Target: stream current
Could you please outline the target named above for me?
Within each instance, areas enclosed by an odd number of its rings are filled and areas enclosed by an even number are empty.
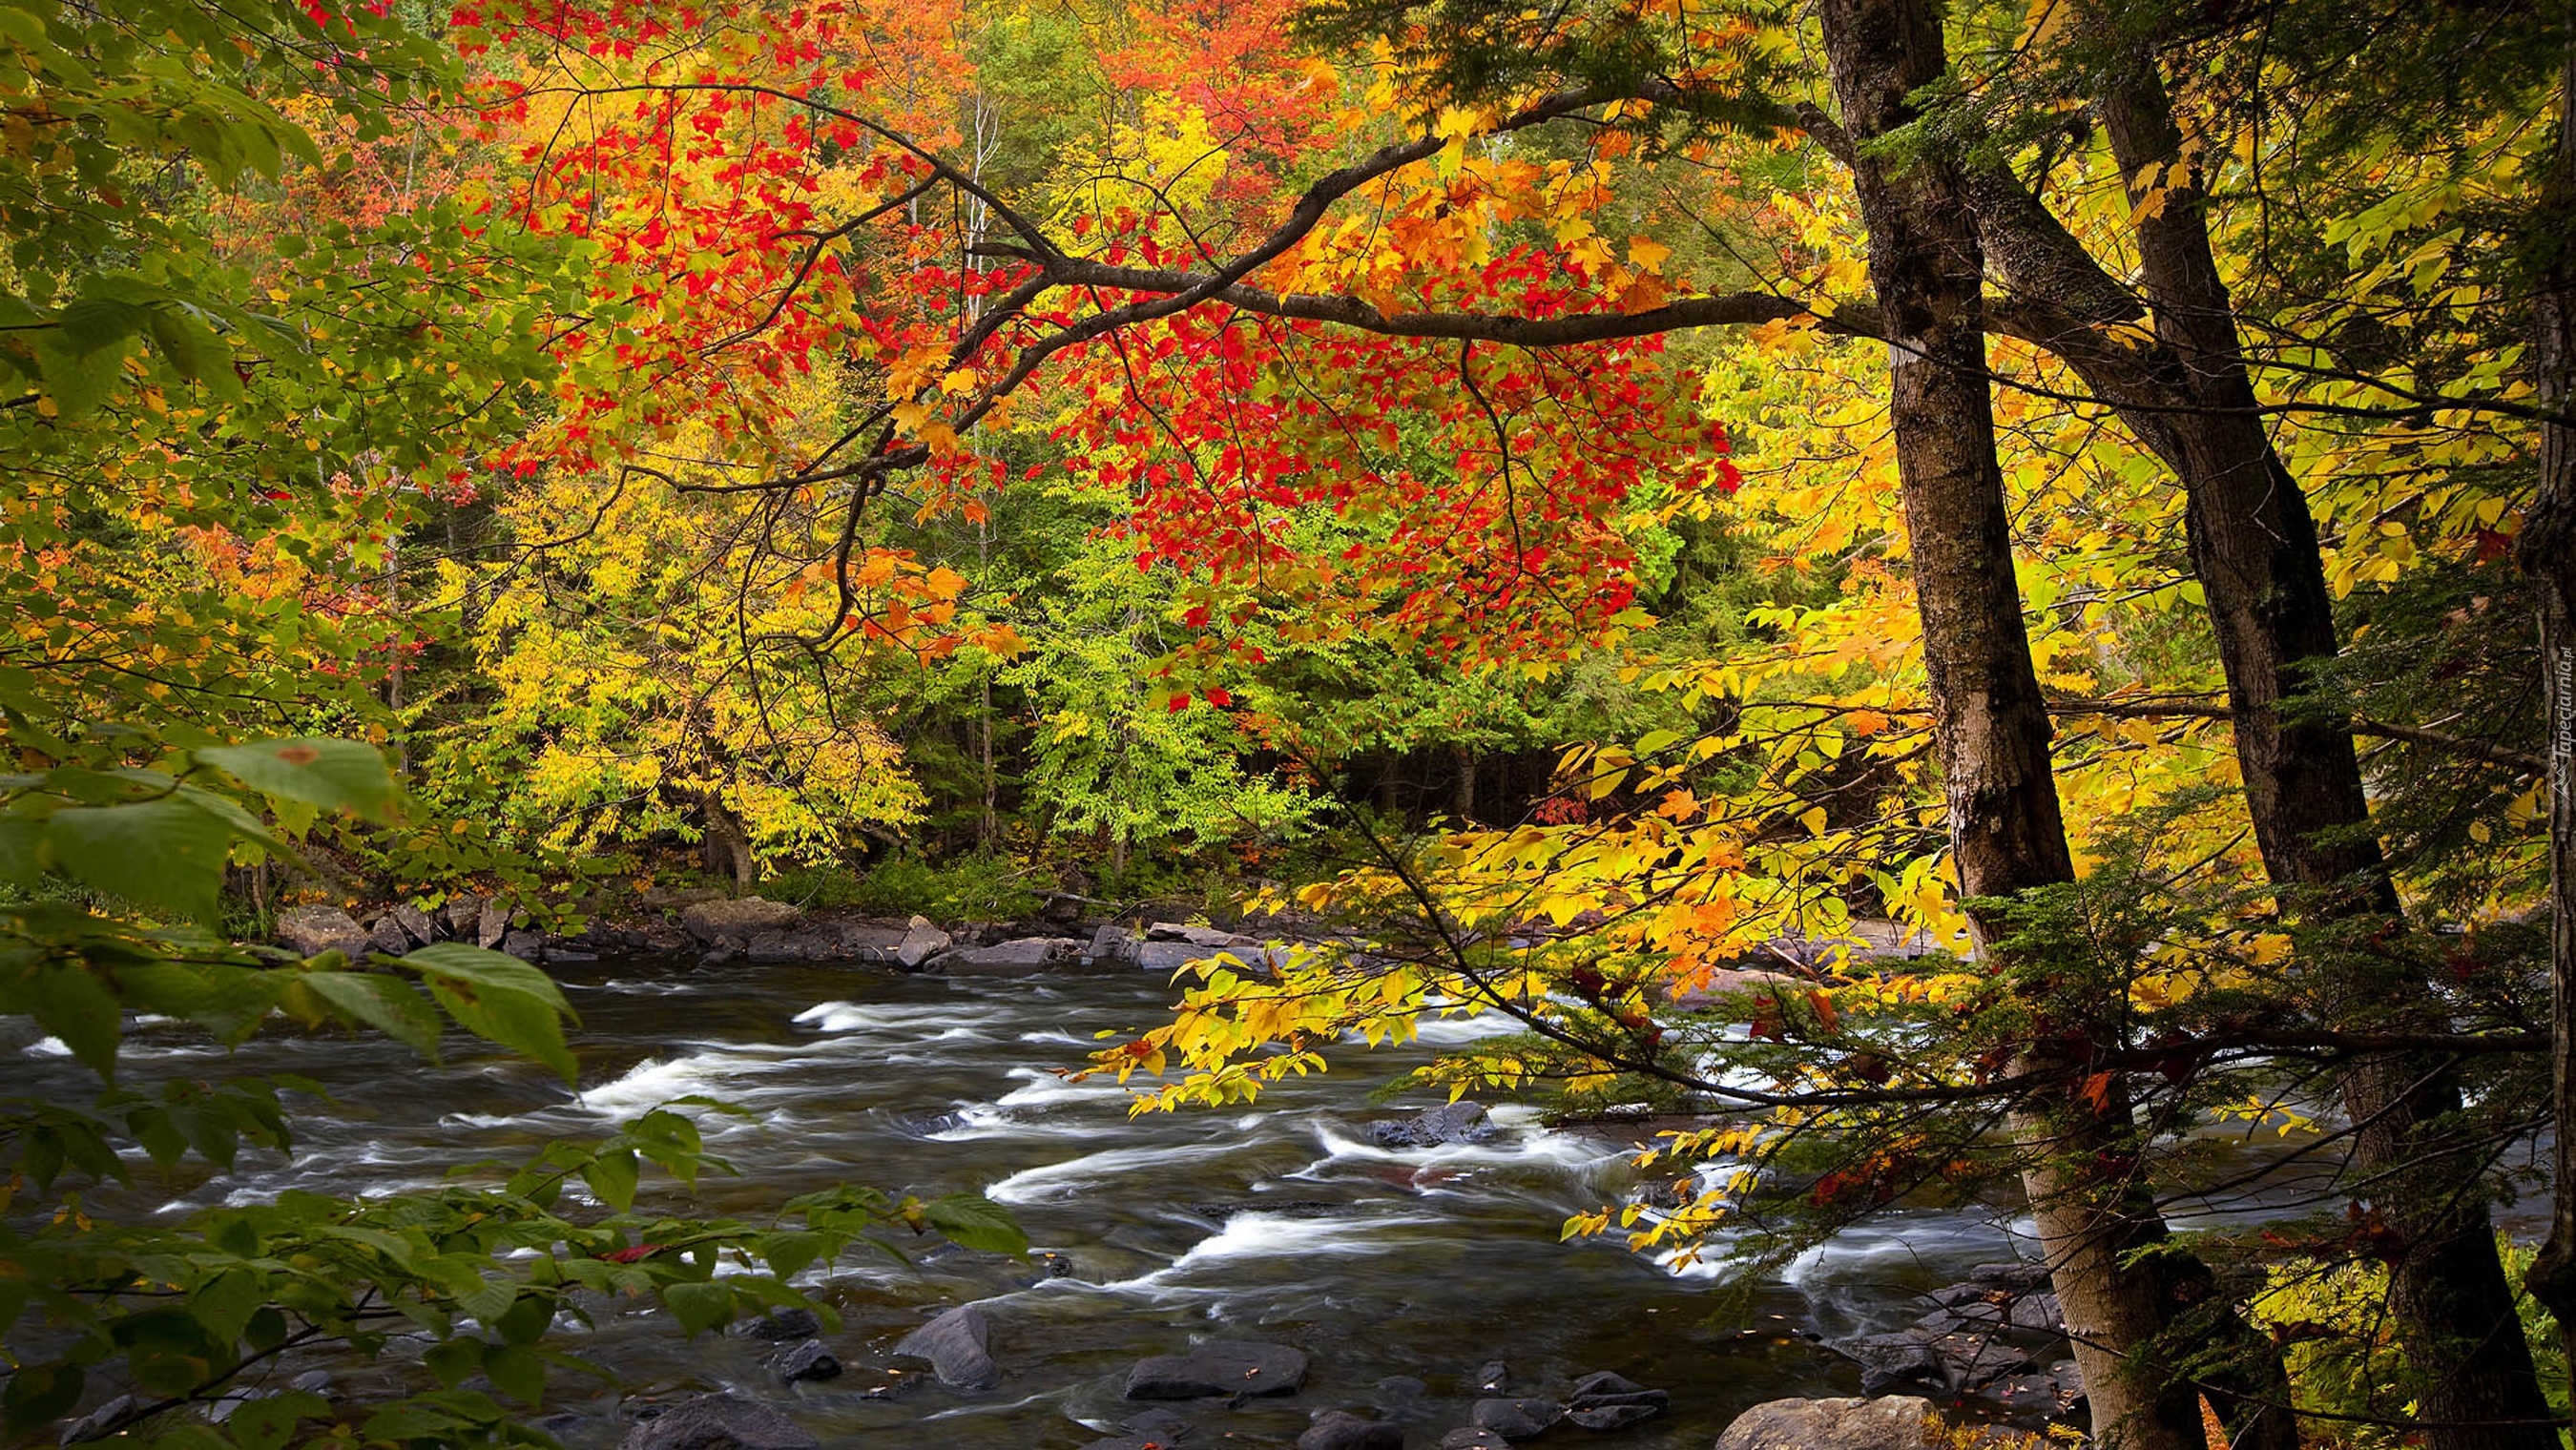
[[[1479,1366],[1506,1361],[1513,1394],[1561,1395],[1578,1375],[1606,1369],[1672,1393],[1669,1415],[1599,1439],[1637,1450],[1706,1446],[1742,1408],[1786,1395],[1858,1394],[1858,1370],[1806,1337],[1893,1329],[1923,1312],[1918,1294],[2018,1248],[1997,1216],[1957,1211],[1890,1212],[1743,1297],[1717,1292],[1710,1269],[1659,1265],[1610,1239],[1559,1243],[1566,1216],[1616,1201],[1635,1185],[1630,1130],[1548,1130],[1531,1110],[1500,1105],[1487,1140],[1399,1150],[1374,1145],[1366,1124],[1440,1101],[1429,1093],[1372,1105],[1367,1094],[1440,1048],[1504,1028],[1498,1020],[1426,1020],[1416,1045],[1337,1048],[1331,1072],[1270,1087],[1255,1106],[1129,1117],[1121,1086],[1063,1081],[1103,1033],[1152,1025],[1173,994],[1150,974],[958,979],[816,964],[691,966],[628,960],[555,970],[578,1012],[583,1092],[572,1094],[538,1068],[453,1035],[438,1068],[380,1037],[265,1033],[232,1054],[177,1029],[144,1027],[127,1040],[131,1076],[303,1073],[336,1095],[329,1107],[298,1099],[296,1157],[247,1153],[231,1174],[162,1180],[143,1166],[141,1212],[260,1201],[290,1189],[357,1195],[431,1186],[455,1163],[520,1159],[548,1140],[589,1135],[679,1096],[702,1093],[743,1109],[740,1117],[694,1109],[711,1150],[740,1174],[705,1177],[693,1199],[649,1172],[639,1209],[761,1218],[789,1197],[847,1181],[923,1196],[977,1190],[1010,1207],[1048,1260],[1032,1263],[935,1244],[910,1266],[857,1247],[798,1281],[844,1317],[821,1337],[848,1369],[840,1378],[782,1386],[761,1361],[770,1346],[743,1335],[688,1340],[660,1313],[611,1314],[563,1346],[621,1375],[622,1388],[558,1370],[550,1379],[545,1427],[579,1450],[615,1445],[624,1428],[618,1404],[728,1388],[782,1408],[829,1445],[1077,1448],[1141,1409],[1118,1396],[1131,1364],[1209,1337],[1290,1343],[1313,1359],[1303,1393],[1229,1410],[1220,1400],[1171,1405],[1201,1425],[1191,1444],[1237,1434],[1283,1446],[1322,1408],[1354,1408],[1400,1422],[1415,1445],[1467,1422]],[[926,1376],[889,1399],[892,1343],[930,1314],[966,1301],[983,1304],[1004,1378],[994,1390],[960,1395]],[[81,1101],[95,1084],[50,1041],[19,1052],[11,1070],[36,1092]],[[427,1383],[400,1345],[336,1387],[361,1398]]]

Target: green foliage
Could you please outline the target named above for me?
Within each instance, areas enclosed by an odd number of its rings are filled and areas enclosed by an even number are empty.
[[[2403,1422],[2414,1414],[2406,1347],[2397,1341],[2387,1309],[2388,1273],[2384,1263],[2303,1256],[2267,1266],[2262,1287],[2249,1304],[2251,1320],[2284,1344],[2284,1359],[2298,1407],[2319,1416],[2302,1420],[2308,1442],[2360,1450],[2390,1450],[2416,1443],[2419,1435]],[[2569,1411],[2569,1376],[2564,1343],[2550,1314],[2526,1291],[2517,1291],[2516,1313],[2552,1414],[2564,1417]],[[2509,1284],[2524,1284],[2537,1250],[2499,1234],[2498,1245]]]
[[[945,864],[934,864],[912,856],[892,856],[852,882],[842,902],[870,914],[901,917],[917,914],[941,922],[981,921],[1003,922],[1027,919],[1037,911],[1039,900],[1031,870],[1005,859],[965,856]]]

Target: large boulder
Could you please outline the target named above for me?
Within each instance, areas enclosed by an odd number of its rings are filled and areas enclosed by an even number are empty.
[[[1872,1399],[1852,1398],[1771,1401],[1752,1407],[1731,1423],[1716,1442],[1716,1450],[1935,1450],[1948,1439],[1931,1402],[1913,1395]]]
[[[766,1405],[727,1394],[696,1396],[633,1428],[621,1443],[621,1450],[819,1450],[819,1442],[790,1419]]]
[[[1544,1432],[1564,1418],[1566,1408],[1557,1402],[1536,1398],[1489,1398],[1476,1401],[1469,1417],[1474,1428],[1491,1432],[1509,1441],[1532,1438]]]
[[[819,1339],[807,1339],[782,1350],[771,1358],[769,1365],[782,1383],[835,1378],[842,1373],[842,1364]]]
[[[1112,921],[1099,927],[1084,954],[1086,959],[1095,963],[1132,964],[1137,960],[1137,951],[1143,940],[1131,927]]]
[[[511,930],[511,919],[514,913],[514,903],[507,898],[495,898],[481,903],[475,926],[475,944],[486,949],[498,948]]]
[[[1567,1420],[1583,1428],[1598,1431],[1616,1430],[1662,1414],[1669,1405],[1669,1393],[1659,1389],[1650,1389],[1609,1371],[1586,1376],[1577,1382],[1567,1401]]]
[[[762,932],[783,929],[802,917],[800,907],[753,896],[700,902],[685,908],[681,924],[696,940],[711,944],[726,938],[747,939]]]
[[[445,934],[441,926],[430,914],[413,904],[406,903],[394,906],[389,913],[394,921],[418,943],[427,944],[441,940]]]
[[[1058,963],[1073,960],[1083,945],[1076,939],[1043,937],[1011,940],[988,946],[971,947],[945,953],[923,964],[925,969],[953,976],[1018,976],[1043,971]]]
[[[1151,1357],[1138,1363],[1129,1373],[1123,1393],[1128,1400],[1171,1400],[1240,1395],[1264,1396],[1294,1393],[1303,1383],[1308,1367],[1307,1355],[1293,1348],[1263,1343],[1212,1341],[1181,1355]]]
[[[1381,1148],[1410,1148],[1482,1141],[1495,1131],[1483,1106],[1468,1099],[1433,1107],[1409,1119],[1375,1121],[1368,1125],[1369,1138]]]
[[[1163,922],[1148,925],[1144,933],[1150,942],[1186,943],[1192,946],[1214,950],[1254,948],[1260,945],[1257,939],[1237,933],[1210,927]]]
[[[1295,1443],[1296,1450],[1403,1450],[1403,1434],[1397,1426],[1332,1409],[1320,1415]]]
[[[897,963],[907,970],[917,970],[930,958],[949,949],[954,944],[951,936],[923,917],[916,915],[910,919],[907,932],[898,944],[895,953]]]
[[[355,959],[369,952],[371,944],[369,934],[345,911],[335,906],[307,905],[290,908],[280,913],[276,923],[276,934],[280,941],[301,955],[310,956],[329,950],[338,950]]]
[[[904,1337],[893,1349],[895,1356],[928,1360],[941,1383],[959,1390],[982,1390],[999,1383],[1000,1371],[989,1351],[989,1321],[979,1308],[970,1304],[946,1311]]]
[[[443,918],[448,928],[448,935],[460,939],[471,937],[474,933],[482,911],[482,901],[472,893],[459,893],[450,897],[443,909]]]

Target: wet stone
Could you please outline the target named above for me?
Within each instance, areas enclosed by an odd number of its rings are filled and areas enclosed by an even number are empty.
[[[1491,1136],[1494,1129],[1482,1104],[1464,1100],[1429,1109],[1408,1120],[1378,1120],[1367,1125],[1371,1142],[1386,1148],[1428,1147],[1456,1143],[1474,1143]]]
[[[770,1365],[781,1382],[819,1381],[838,1377],[842,1372],[842,1364],[819,1340],[809,1339],[793,1345],[775,1356]]]
[[[895,1356],[928,1360],[941,1383],[953,1389],[974,1390],[989,1388],[1000,1380],[1000,1371],[989,1352],[989,1322],[979,1307],[966,1305],[946,1311],[906,1336],[894,1349]]]
[[[621,1443],[621,1450],[819,1450],[819,1442],[786,1416],[763,1404],[728,1394],[700,1396],[668,1409],[631,1430]]]
[[[1507,1440],[1520,1440],[1535,1437],[1559,1422],[1565,1415],[1564,1407],[1554,1401],[1535,1398],[1490,1398],[1477,1401],[1469,1416],[1475,1428],[1494,1432]]]
[[[1480,1394],[1490,1396],[1501,1395],[1508,1387],[1508,1367],[1505,1361],[1495,1360],[1486,1363],[1477,1370],[1472,1380],[1473,1388]]]
[[[793,1308],[775,1311],[742,1324],[737,1332],[747,1337],[772,1341],[784,1341],[810,1338],[819,1333],[821,1326],[818,1316],[809,1309]]]
[[[1128,1400],[1171,1400],[1240,1395],[1264,1396],[1294,1393],[1303,1383],[1308,1367],[1307,1355],[1290,1347],[1260,1343],[1218,1341],[1200,1345],[1186,1354],[1148,1358],[1138,1363],[1129,1373],[1123,1393]]]
[[[1440,1450],[1507,1450],[1510,1443],[1505,1437],[1491,1430],[1471,1427],[1464,1427],[1448,1431],[1439,1443]]]

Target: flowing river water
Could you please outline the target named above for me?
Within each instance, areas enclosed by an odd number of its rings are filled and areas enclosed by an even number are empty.
[[[686,1338],[661,1314],[618,1314],[566,1347],[622,1376],[618,1387],[559,1371],[549,1386],[547,1428],[576,1448],[613,1446],[632,1403],[725,1388],[775,1403],[832,1446],[1080,1447],[1140,1408],[1118,1398],[1129,1365],[1209,1337],[1291,1343],[1313,1359],[1303,1393],[1229,1409],[1214,1401],[1173,1406],[1204,1426],[1190,1444],[1234,1434],[1284,1446],[1317,1410],[1348,1406],[1399,1421],[1418,1446],[1467,1421],[1479,1366],[1505,1360],[1515,1394],[1560,1394],[1582,1373],[1609,1369],[1673,1395],[1667,1416],[1598,1439],[1627,1447],[1706,1447],[1738,1410],[1779,1396],[1858,1393],[1858,1371],[1808,1338],[1897,1327],[1923,1312],[1919,1293],[2017,1249],[2002,1216],[1963,1210],[1893,1212],[1745,1295],[1722,1294],[1706,1269],[1668,1269],[1609,1240],[1559,1242],[1565,1216],[1616,1201],[1636,1185],[1628,1148],[1638,1131],[1547,1130],[1528,1109],[1498,1108],[1499,1132],[1479,1143],[1392,1150],[1373,1145],[1365,1125],[1437,1097],[1370,1104],[1367,1093],[1437,1050],[1500,1026],[1462,1018],[1424,1023],[1421,1044],[1372,1051],[1346,1044],[1328,1073],[1278,1084],[1252,1106],[1129,1117],[1126,1090],[1106,1081],[1067,1083],[1052,1070],[1080,1065],[1099,1032],[1151,1025],[1173,994],[1148,973],[960,979],[811,964],[691,966],[630,960],[556,970],[579,1013],[583,1092],[572,1094],[537,1068],[458,1039],[434,1069],[382,1038],[266,1033],[232,1055],[163,1027],[128,1039],[137,1075],[300,1072],[334,1092],[330,1107],[303,1104],[295,1159],[248,1154],[231,1174],[161,1182],[144,1169],[147,1212],[264,1199],[290,1188],[351,1195],[427,1186],[458,1162],[517,1158],[550,1139],[581,1136],[685,1094],[725,1099],[741,1116],[697,1111],[710,1145],[740,1176],[706,1178],[693,1200],[648,1176],[645,1208],[757,1217],[791,1196],[848,1181],[926,1196],[975,1189],[1010,1207],[1049,1259],[1035,1264],[947,1247],[904,1264],[856,1249],[800,1280],[844,1315],[822,1338],[848,1369],[836,1379],[782,1386],[761,1361],[767,1345],[743,1336]],[[962,1395],[927,1379],[888,1399],[892,1343],[931,1312],[981,1302],[1005,1376],[997,1389]],[[12,1066],[33,1090],[75,1099],[91,1089],[83,1071],[39,1042]],[[360,1396],[426,1382],[402,1348],[348,1374],[342,1389]]]

